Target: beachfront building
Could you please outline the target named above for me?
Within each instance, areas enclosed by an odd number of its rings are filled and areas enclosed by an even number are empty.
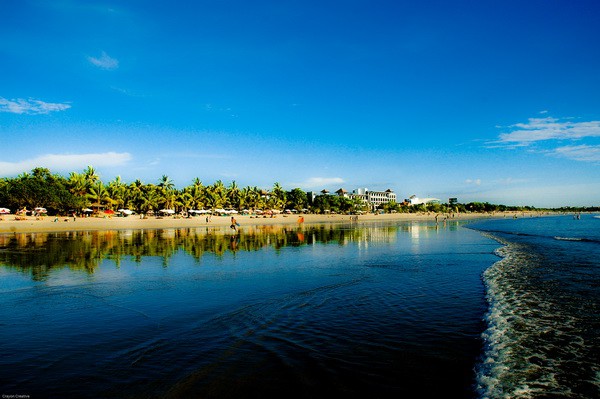
[[[365,188],[359,188],[352,191],[354,192],[348,197],[354,199],[359,199],[366,203],[372,210],[377,209],[381,205],[390,202],[396,202],[396,195],[390,188],[385,191],[372,191]]]
[[[371,210],[375,210],[381,205],[392,201],[396,202],[396,194],[390,189],[383,191],[372,191],[365,188],[360,188],[353,190],[351,194],[346,189],[341,188],[332,193],[325,189],[318,193],[310,191],[306,193],[309,204],[313,204],[317,196],[324,195],[333,195],[350,199],[350,200],[357,199],[362,200]]]

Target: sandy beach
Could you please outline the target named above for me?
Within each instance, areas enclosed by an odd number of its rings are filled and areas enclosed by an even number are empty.
[[[180,218],[176,217],[150,217],[143,219],[136,215],[125,217],[89,217],[85,218],[61,217],[48,216],[39,218],[22,216],[20,220],[13,215],[4,215],[0,221],[0,234],[16,233],[83,231],[115,230],[130,229],[156,229],[216,226],[229,227],[231,221],[229,216],[213,216],[207,224],[205,217]],[[298,224],[299,218],[303,216],[305,224],[322,223],[338,223],[349,222],[351,217],[347,215],[324,215],[306,214],[304,215],[278,215],[272,218],[267,217],[244,215],[236,215],[236,220],[242,229],[247,226]],[[370,214],[358,216],[359,222],[427,221],[436,222],[436,214],[400,214]],[[497,217],[513,217],[514,213],[492,215],[486,214],[464,214],[456,215],[452,220],[464,220]],[[442,222],[446,216],[440,214],[437,221]]]

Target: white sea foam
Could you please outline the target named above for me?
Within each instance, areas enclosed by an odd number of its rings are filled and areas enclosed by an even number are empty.
[[[557,240],[568,241],[583,241],[583,239],[582,238],[568,237],[564,237],[556,236],[553,238]]]
[[[527,272],[528,268],[536,267],[542,262],[537,256],[518,244],[510,244],[496,237],[491,237],[505,245],[495,252],[503,258],[484,272],[483,279],[486,287],[489,309],[485,317],[488,327],[482,335],[485,347],[483,356],[477,371],[477,391],[481,398],[530,398],[539,397],[551,393],[560,397],[572,397],[570,388],[561,383],[556,371],[561,369],[563,358],[579,358],[585,345],[581,338],[571,333],[576,323],[569,315],[557,314],[552,302],[547,300],[530,288]]]

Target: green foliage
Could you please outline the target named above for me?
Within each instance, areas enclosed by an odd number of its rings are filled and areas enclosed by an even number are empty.
[[[240,189],[234,180],[227,188],[220,179],[207,187],[196,177],[190,185],[178,190],[171,179],[164,174],[157,184],[146,184],[138,180],[128,184],[117,177],[106,185],[100,179],[93,167],[89,166],[81,173],[71,172],[67,178],[51,173],[47,168],[35,168],[29,173],[24,173],[14,178],[0,178],[0,206],[16,211],[25,207],[30,210],[36,207],[45,207],[50,214],[62,214],[94,205],[109,209],[128,208],[140,213],[166,208],[184,211],[191,209],[211,209],[229,207],[240,211],[244,209],[292,209],[300,211],[310,206],[306,192],[298,187],[286,192],[278,182],[274,183],[270,193],[257,187],[248,186]],[[380,205],[379,210],[386,212],[396,212],[465,213],[469,212],[488,213],[511,211],[548,211],[529,206],[516,206],[496,205],[485,202],[479,202],[443,204],[422,204],[410,206],[393,202]],[[316,213],[353,213],[370,210],[368,205],[360,199],[333,195],[318,195],[310,205],[311,210]],[[599,211],[600,207],[565,207],[553,210],[565,212]]]
[[[286,205],[286,209],[293,209],[299,211],[308,207],[308,200],[306,192],[299,188],[295,188],[287,193],[286,198],[287,198]]]
[[[8,178],[2,179],[0,186],[0,203],[14,211],[25,208],[31,210],[37,207],[45,207],[49,213],[65,213],[71,209],[76,209],[81,207],[84,201],[81,197],[78,197],[69,191],[69,184],[67,180],[59,175],[52,175],[48,169],[42,168],[34,168],[31,174],[23,174],[13,179]]]

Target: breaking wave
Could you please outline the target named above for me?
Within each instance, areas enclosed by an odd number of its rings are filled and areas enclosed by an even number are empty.
[[[599,351],[598,320],[586,318],[589,311],[598,315],[598,304],[594,300],[583,304],[576,290],[562,288],[561,283],[573,288],[573,282],[564,282],[564,274],[555,279],[552,267],[548,266],[548,254],[539,254],[526,244],[510,243],[496,236],[485,234],[505,245],[495,251],[502,258],[482,274],[489,308],[485,318],[487,328],[482,335],[484,343],[484,351],[477,369],[477,393],[482,398],[587,398],[600,396],[600,367],[597,362]]]

